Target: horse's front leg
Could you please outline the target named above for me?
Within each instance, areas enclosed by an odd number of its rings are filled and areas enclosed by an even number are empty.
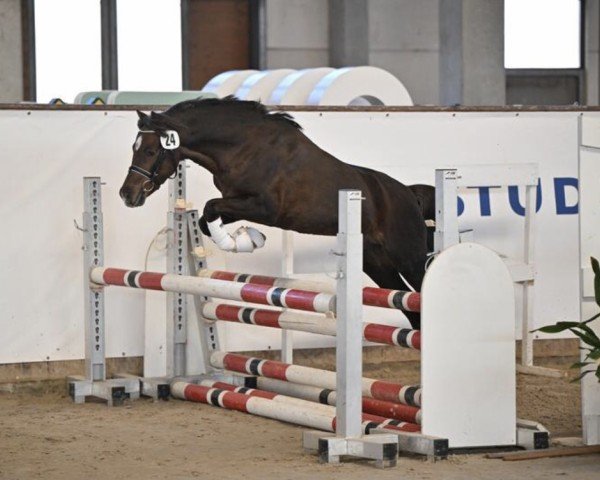
[[[218,247],[224,251],[243,252],[251,252],[264,246],[266,236],[256,229],[251,227],[240,227],[232,235],[224,229],[224,224],[230,223],[244,219],[259,222],[265,218],[268,210],[257,197],[225,198],[211,199],[206,203],[201,220],[201,230],[204,225],[211,238]]]

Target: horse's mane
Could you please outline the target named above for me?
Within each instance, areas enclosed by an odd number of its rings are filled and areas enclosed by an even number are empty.
[[[199,109],[218,107],[232,109],[232,115],[237,111],[255,115],[259,118],[269,121],[281,122],[300,130],[303,129],[294,119],[290,114],[281,112],[270,113],[265,106],[261,102],[240,100],[232,95],[221,98],[213,98],[189,100],[181,102],[168,109],[165,113],[167,115],[187,112]]]

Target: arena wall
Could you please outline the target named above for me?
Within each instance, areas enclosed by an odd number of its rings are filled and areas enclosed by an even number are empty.
[[[159,237],[154,248],[148,247],[166,221],[166,186],[150,199],[143,208],[127,209],[117,194],[131,159],[131,146],[137,132],[134,110],[12,109],[0,109],[3,171],[0,210],[4,234],[0,238],[0,246],[4,260],[0,280],[3,293],[0,297],[0,364],[79,359],[83,357],[83,312],[81,236],[73,221],[80,223],[82,207],[82,176],[101,176],[106,183],[103,192],[106,252],[105,264],[135,269],[163,269],[164,257]],[[599,112],[563,111],[449,111],[445,109],[396,111],[294,111],[294,115],[312,141],[344,161],[381,170],[405,183],[434,183],[434,169],[469,164],[539,163],[542,204],[536,217],[536,255],[535,326],[580,318],[579,284],[580,268],[577,207],[578,145],[581,116],[600,118]],[[523,217],[518,214],[524,199],[523,192],[494,188],[494,178],[490,178],[489,187],[463,190],[461,228],[475,230],[474,239],[508,256],[518,256],[522,248]],[[143,355],[144,320],[146,307],[164,313],[164,298],[146,303],[145,292],[112,288],[107,293],[107,357],[129,357]],[[207,241],[209,268],[279,275],[281,235],[276,229],[258,227],[267,234],[267,247],[252,254],[224,254]],[[334,243],[332,238],[295,235],[295,262],[298,273],[333,272],[335,266],[327,254]],[[220,325],[223,348],[230,351],[278,349],[280,332],[261,332],[241,324]],[[219,195],[209,174],[192,165],[189,170],[188,198],[200,210],[206,200]],[[331,346],[331,340],[309,334],[297,334],[295,345],[301,348]],[[382,319],[378,314],[377,321],[395,322],[394,316]]]

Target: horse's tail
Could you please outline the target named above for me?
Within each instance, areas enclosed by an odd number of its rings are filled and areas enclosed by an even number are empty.
[[[432,252],[434,247],[433,242],[434,244],[435,220],[435,189],[433,186],[422,184],[408,185],[408,187],[416,198],[427,227],[427,243],[428,251]]]

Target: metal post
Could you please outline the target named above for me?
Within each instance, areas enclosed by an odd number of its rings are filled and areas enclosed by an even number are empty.
[[[186,188],[185,175],[186,163],[183,161],[179,164],[175,178],[169,181],[169,209],[167,221],[168,229],[168,239],[167,272],[180,275],[187,275],[188,237],[187,233],[188,229],[186,213]],[[187,295],[180,293],[169,293],[167,303],[167,344],[172,350],[168,355],[167,376],[181,376],[186,374],[187,313]]]
[[[200,347],[202,360],[202,365],[195,365],[195,370],[202,374],[208,373],[212,368],[209,361],[210,356],[212,352],[220,350],[220,346],[217,326],[216,322],[208,322],[203,318],[202,311],[202,304],[210,299],[205,296],[194,295],[194,306],[199,324]],[[196,276],[200,270],[207,269],[207,264],[206,259],[199,222],[198,210],[189,210],[187,214],[189,237],[189,275]]]
[[[282,240],[282,267],[281,272],[283,277],[286,278],[293,274],[294,269],[293,246],[293,232],[289,231],[283,231]],[[293,362],[293,330],[282,330],[281,337],[281,362],[292,364]]]
[[[336,410],[337,420],[337,435],[344,438],[361,436],[362,393],[361,391],[362,367],[362,268],[363,262],[361,220],[361,207],[362,195],[360,190],[341,190],[339,194],[339,229],[337,246],[340,257],[336,296],[337,302],[338,329],[336,343],[336,359],[337,377],[336,388],[338,397]]]
[[[84,210],[83,214],[84,262],[85,328],[85,376],[87,380],[96,381],[106,380],[105,341],[104,296],[103,287],[93,285],[90,281],[90,269],[103,265],[104,258],[103,239],[103,222],[101,204],[101,181],[99,177],[84,177]]]
[[[457,169],[436,169],[435,174],[435,181],[436,229],[434,237],[434,251],[439,252],[451,246],[459,243],[458,217],[457,208]]]

